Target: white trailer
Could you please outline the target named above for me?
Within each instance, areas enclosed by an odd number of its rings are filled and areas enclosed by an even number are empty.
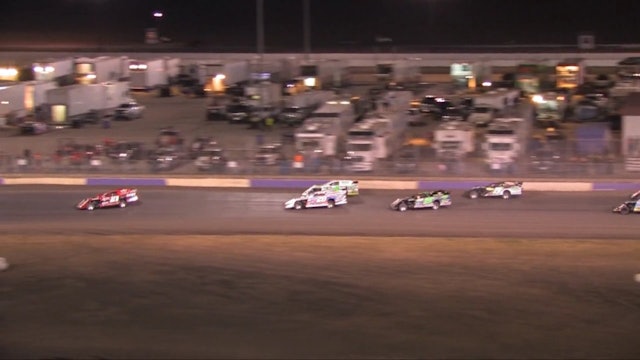
[[[4,86],[0,86],[0,125],[5,126],[9,120],[15,120],[23,118],[28,113],[25,105],[26,83],[14,83]]]
[[[478,62],[465,63],[467,62],[459,63],[453,63],[450,67],[450,75],[454,83],[471,88],[475,88],[481,86],[485,83],[490,83],[492,79],[492,68],[489,62],[483,61],[476,61]]]
[[[404,84],[414,84],[421,81],[422,74],[421,65],[418,61],[412,60],[398,60],[398,61],[379,63],[376,66],[376,76],[379,82],[383,82],[389,85]]]
[[[75,59],[75,76],[77,84],[98,84],[110,81],[116,81],[129,76],[129,62],[127,57],[118,57],[100,56],[102,57],[90,58],[79,58]]]
[[[146,91],[154,89],[158,87],[170,84],[172,79],[173,79],[178,75],[180,59],[178,58],[161,58],[148,61],[143,61],[133,60],[129,62],[129,72],[130,86],[132,90],[144,90]]]
[[[127,103],[133,101],[130,94],[130,83],[126,81],[117,81],[115,82],[108,82],[100,84],[103,88],[104,103],[103,110],[111,111],[122,104]]]
[[[282,90],[280,84],[268,82],[262,82],[245,88],[245,93],[248,99],[247,103],[252,106],[256,107],[273,106],[279,108],[282,104]]]
[[[333,91],[323,90],[312,90],[304,92],[298,93],[293,95],[284,97],[284,102],[285,106],[289,107],[310,108],[316,108],[330,100],[335,97],[335,93]]]
[[[82,85],[81,84],[57,88],[49,90],[46,94],[50,117],[49,121],[54,125],[68,125],[89,122],[97,122],[101,117],[111,115],[116,106],[128,101],[128,88],[129,86],[127,82],[113,82],[113,83]]]
[[[433,141],[433,147],[436,151],[437,157],[460,158],[475,151],[475,131],[472,125],[466,122],[451,121],[453,122],[441,123],[434,132]]]
[[[242,61],[216,62],[202,62],[198,63],[197,75],[199,83],[204,85],[205,91],[220,92],[224,92],[226,87],[249,81],[251,76],[250,63],[244,60]]]
[[[486,156],[485,160],[491,170],[504,170],[510,167],[526,149],[531,131],[532,119],[523,111],[522,116],[505,118],[497,118],[487,129],[483,146]]]
[[[32,64],[32,68],[34,76],[34,80],[39,81],[56,81],[63,85],[68,85],[72,83],[74,79],[74,58],[65,58],[63,59],[51,59],[37,62]]]
[[[339,98],[328,101],[311,114],[311,118],[319,118],[326,119],[332,124],[333,130],[338,136],[339,138],[343,138],[348,130],[356,120],[356,113],[354,109],[354,104],[349,100],[341,98]]]
[[[36,109],[45,105],[47,101],[46,95],[47,91],[57,88],[58,86],[57,82],[53,81],[32,81],[26,83],[25,92],[25,107],[28,112],[34,112]]]
[[[328,89],[336,87],[343,87],[348,83],[347,74],[347,69],[346,64],[341,61],[335,60],[319,60],[315,61],[306,61],[301,63],[299,69],[299,74],[295,79],[303,82],[304,86],[309,89]]]
[[[373,163],[376,160],[388,158],[396,150],[402,145],[403,136],[407,126],[409,116],[405,111],[385,114],[375,113],[371,114],[360,122],[353,125],[347,134],[346,145],[346,150],[360,156],[366,161]]]
[[[336,155],[338,146],[338,138],[333,128],[333,124],[325,119],[318,118],[316,119],[307,119],[296,131],[294,135],[294,139],[296,150],[302,152],[307,153],[311,152],[320,153],[326,156],[332,156]]]

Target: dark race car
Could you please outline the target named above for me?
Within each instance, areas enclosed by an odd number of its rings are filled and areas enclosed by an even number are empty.
[[[129,204],[140,201],[137,193],[137,189],[121,188],[81,200],[76,206],[77,209],[90,211],[101,208],[115,207],[126,208]]]
[[[452,204],[450,192],[443,190],[437,190],[435,191],[427,191],[403,198],[399,198],[390,204],[390,207],[394,210],[403,212],[409,209],[416,209],[429,208],[436,210],[443,206],[449,206]]]
[[[505,181],[503,182],[498,182],[489,184],[485,186],[481,186],[475,187],[471,189],[466,192],[466,196],[471,199],[475,199],[481,197],[500,197],[504,199],[508,199],[514,196],[519,196],[523,194],[522,182]]]
[[[626,215],[632,213],[640,213],[640,190],[631,195],[629,199],[624,202],[616,207],[612,211],[615,213]]]

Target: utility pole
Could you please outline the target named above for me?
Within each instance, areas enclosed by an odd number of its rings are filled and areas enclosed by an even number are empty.
[[[307,60],[309,60],[311,51],[310,30],[310,0],[303,0],[303,12],[304,42],[304,50]]]
[[[257,29],[257,50],[259,58],[260,64],[260,71],[262,71],[264,60],[264,46],[265,48],[264,41],[264,0],[256,0],[257,17],[256,21]]]

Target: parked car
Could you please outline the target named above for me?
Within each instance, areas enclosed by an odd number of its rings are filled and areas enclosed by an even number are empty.
[[[118,142],[106,149],[106,156],[115,161],[126,161],[143,160],[146,156],[147,152],[146,151],[143,143],[139,142]]]
[[[282,146],[279,144],[268,144],[260,147],[254,157],[254,161],[256,165],[277,165],[279,160],[283,158],[282,150]]]
[[[279,123],[289,126],[295,126],[300,124],[311,114],[312,110],[310,107],[290,106],[285,108],[277,115],[277,119]]]
[[[189,148],[189,157],[192,159],[196,159],[204,149],[213,146],[217,146],[216,142],[212,136],[197,136],[192,142]]]
[[[156,140],[156,144],[159,148],[168,147],[182,148],[184,143],[184,139],[179,131],[172,128],[173,127],[169,127],[163,129],[160,131]]]
[[[554,149],[546,148],[542,148],[537,150],[532,154],[530,155],[529,162],[529,167],[530,171],[537,172],[552,172],[562,167],[561,158]]]
[[[208,147],[201,151],[195,162],[195,164],[199,171],[215,171],[222,172],[226,167],[228,160],[222,148],[216,147]]]
[[[121,104],[115,109],[114,118],[117,119],[133,120],[134,119],[142,118],[146,106],[140,104],[135,101],[131,101],[126,103]]]
[[[247,123],[252,113],[252,109],[250,105],[243,103],[234,103],[226,106],[226,112],[227,118],[230,123]]]
[[[155,172],[162,171],[167,171],[175,169],[183,164],[183,160],[182,155],[176,148],[172,147],[166,147],[158,149],[154,152],[149,160],[151,167],[151,171]]]

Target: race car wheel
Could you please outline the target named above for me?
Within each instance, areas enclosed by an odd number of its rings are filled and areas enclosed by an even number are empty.
[[[119,207],[121,208],[125,208],[127,205],[126,201],[122,200],[121,202],[120,200]]]
[[[299,201],[294,204],[294,209],[299,210],[303,209],[305,207],[303,203],[300,201]]]
[[[435,201],[434,203],[433,201],[432,208],[434,210],[438,210],[440,208],[440,204],[439,201]]]
[[[94,202],[92,202],[88,204],[86,209],[89,211],[93,211],[97,206],[98,205]]]
[[[477,191],[470,191],[468,195],[470,199],[477,199],[479,195]]]
[[[404,203],[399,204],[398,209],[401,212],[403,212],[407,210],[408,208],[407,204],[403,202]]]
[[[620,214],[624,215],[628,215],[630,213],[630,209],[626,206],[625,206],[620,209]]]
[[[511,197],[511,193],[508,191],[504,191],[502,195],[502,198],[505,199],[505,200],[510,198]]]
[[[327,208],[332,208],[336,205],[335,204],[334,200],[330,200],[332,199],[328,200],[327,204]]]

